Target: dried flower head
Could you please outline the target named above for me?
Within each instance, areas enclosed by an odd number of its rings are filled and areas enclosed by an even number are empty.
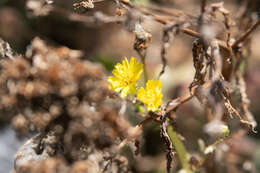
[[[108,79],[109,84],[110,82],[109,88],[117,92],[121,92],[121,96],[124,97],[125,97],[129,94],[127,93],[134,94],[136,93],[136,83],[140,78],[143,71],[143,64],[139,62],[137,64],[135,57],[131,57],[130,63],[125,57],[125,60],[123,60],[122,64],[118,63],[115,67],[112,73],[114,76],[110,76]]]
[[[138,91],[137,95],[138,99],[140,99],[147,107],[148,111],[157,111],[159,107],[162,103],[162,98],[161,85],[161,81],[157,80],[156,81],[152,80],[148,80],[148,82],[146,84],[146,89],[142,88]]]

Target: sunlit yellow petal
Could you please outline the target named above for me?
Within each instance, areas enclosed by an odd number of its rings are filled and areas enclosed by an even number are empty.
[[[137,95],[138,99],[139,99],[147,106],[147,110],[150,111],[157,111],[162,103],[161,83],[161,81],[157,80],[158,81],[149,80],[146,84],[146,89],[142,88],[138,91]]]
[[[131,85],[129,89],[130,94],[132,94],[132,95],[136,93],[136,86],[135,85]]]
[[[123,88],[121,92],[121,97],[123,97],[123,98],[127,96],[129,91],[129,86],[127,86]]]
[[[122,61],[122,64],[118,63],[115,66],[112,72],[113,76],[108,77],[109,87],[109,89],[113,90],[117,92],[121,92],[121,96],[124,97],[125,97],[129,94],[127,93],[134,94],[136,93],[136,82],[140,79],[142,71],[143,71],[143,64],[139,62],[137,63],[136,64],[136,59],[133,57],[131,57],[130,62],[130,64],[126,58]]]
[[[127,59],[128,58],[125,58],[122,63],[123,63],[123,68],[129,69],[129,63]]]

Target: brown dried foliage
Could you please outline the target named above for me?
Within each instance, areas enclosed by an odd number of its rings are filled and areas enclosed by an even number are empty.
[[[14,56],[11,52],[1,55],[6,58],[1,63],[0,86],[0,112],[12,118],[12,123],[15,129],[21,133],[25,134],[29,131],[37,130],[41,132],[39,136],[33,140],[34,151],[38,154],[47,153],[47,155],[56,157],[41,161],[33,166],[28,163],[19,167],[18,172],[35,172],[39,169],[49,172],[54,169],[58,172],[116,172],[128,172],[127,161],[119,154],[119,150],[126,140],[135,140],[136,154],[139,154],[140,147],[137,138],[140,134],[139,128],[152,121],[160,124],[161,136],[166,148],[167,172],[171,172],[173,166],[172,162],[175,154],[174,147],[167,131],[167,126],[174,123],[174,115],[179,107],[194,97],[198,99],[206,113],[208,124],[204,126],[208,132],[215,128],[216,122],[229,125],[229,120],[234,114],[243,127],[241,137],[247,131],[255,129],[256,122],[249,109],[250,102],[246,93],[246,85],[240,67],[247,59],[243,54],[243,49],[247,49],[245,42],[260,23],[259,18],[255,21],[247,20],[247,26],[251,26],[243,31],[239,29],[239,19],[233,19],[229,11],[224,6],[224,2],[207,5],[207,1],[203,0],[201,4],[201,12],[199,16],[194,16],[182,11],[155,6],[144,7],[127,0],[115,0],[116,7],[115,16],[106,15],[102,12],[98,11],[88,16],[77,14],[53,4],[49,4],[44,1],[39,1],[37,6],[29,5],[35,0],[27,0],[27,7],[35,16],[46,15],[50,13],[61,14],[68,20],[75,22],[81,22],[91,27],[109,23],[120,23],[135,33],[135,41],[133,46],[145,65],[145,60],[152,35],[142,26],[142,22],[147,19],[163,25],[161,51],[160,57],[163,66],[158,78],[164,74],[167,63],[167,50],[177,34],[186,34],[194,38],[192,47],[193,63],[195,74],[189,88],[191,92],[185,96],[168,101],[167,104],[161,106],[161,112],[149,112],[143,121],[136,127],[132,127],[129,122],[119,115],[118,97],[108,90],[103,69],[100,65],[81,59],[81,52],[69,49],[65,47],[56,48],[48,46],[41,40],[37,38],[33,40],[30,48],[24,56]],[[211,172],[217,164],[213,154],[207,155],[203,163],[196,163],[196,169],[204,168],[206,172]],[[95,3],[103,1],[80,1],[74,4],[75,10],[82,8],[89,9],[95,7]],[[240,100],[236,104],[232,97],[237,89]],[[231,146],[233,138],[239,131],[231,135],[227,142]],[[216,25],[224,26],[220,32],[214,30]],[[116,139],[123,140],[120,147],[116,146]],[[244,9],[242,16],[247,14],[250,9]],[[223,20],[219,18],[218,13],[222,14]],[[95,157],[95,163],[91,160],[91,156]],[[112,99],[103,99],[109,95]],[[4,52],[9,48],[5,45]],[[236,153],[232,151],[227,155]],[[189,162],[200,162],[199,160]]]
[[[109,95],[114,95],[108,89],[103,69],[101,65],[97,64],[81,59],[82,53],[79,51],[71,50],[65,47],[60,47],[56,48],[47,46],[41,39],[35,38],[32,42],[30,47],[26,53],[26,57],[18,56],[11,59],[4,59],[1,63],[0,85],[1,87],[0,111],[13,118],[12,125],[20,135],[25,135],[30,131],[37,131],[41,132],[38,138],[33,138],[34,154],[30,162],[36,161],[33,158],[46,152],[49,157],[52,156],[62,157],[64,161],[52,159],[40,162],[34,166],[29,163],[30,159],[26,162],[18,162],[28,156],[19,154],[16,157],[17,172],[37,172],[37,169],[42,169],[47,172],[57,167],[61,172],[66,171],[78,172],[83,171],[92,172],[92,169],[96,169],[98,173],[102,168],[106,172],[128,172],[127,164],[117,151],[116,145],[120,139],[126,139],[133,140],[140,135],[139,129],[131,126],[128,121],[118,115],[118,106],[111,100],[104,99]],[[88,159],[92,155],[97,157],[94,168],[86,166],[82,167],[84,161],[75,162],[78,160],[86,160],[87,165],[92,163]],[[70,170],[67,168],[66,163],[74,163]],[[106,151],[109,161],[104,160],[103,156]],[[29,146],[27,150],[33,147]],[[48,165],[53,162],[54,165]]]

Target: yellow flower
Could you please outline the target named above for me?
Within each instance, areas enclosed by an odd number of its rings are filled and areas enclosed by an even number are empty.
[[[154,111],[158,110],[159,107],[162,103],[161,83],[161,81],[157,80],[155,81],[151,80],[147,80],[149,81],[146,84],[146,90],[143,88],[140,89],[137,94],[138,99],[140,99],[147,107],[148,111]]]
[[[142,71],[143,71],[143,64],[139,62],[137,63],[136,64],[136,59],[133,57],[131,57],[130,64],[127,59],[123,60],[122,64],[118,63],[113,70],[112,73],[115,76],[110,76],[108,79],[109,84],[109,88],[117,92],[121,92],[121,96],[124,97],[125,97],[129,94],[127,93],[135,94],[136,92],[136,81],[140,79]]]

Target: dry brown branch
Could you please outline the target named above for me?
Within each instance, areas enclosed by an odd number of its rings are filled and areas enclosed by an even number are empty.
[[[206,73],[205,69],[203,72],[203,68],[204,69],[206,64],[205,63],[205,49],[203,45],[201,40],[199,39],[197,39],[193,41],[192,53],[193,57],[193,63],[195,70],[195,75],[193,80],[189,87],[190,91],[191,91],[192,88],[197,85],[201,85],[205,82],[204,78],[205,78]]]
[[[150,16],[156,21],[160,23],[165,25],[167,24],[171,24],[172,22],[160,16],[155,14],[150,11],[140,7],[134,4],[129,1],[123,0],[120,1],[120,2],[130,8],[136,9],[137,10],[141,12],[141,13],[145,15]],[[183,31],[184,33],[194,37],[200,37],[199,33],[197,33],[197,32],[190,29],[184,28],[183,27]]]
[[[164,111],[165,115],[164,116],[163,112],[158,113],[150,112],[149,111],[147,118],[140,122],[138,126],[143,126],[152,121],[158,123],[162,123],[162,116],[170,117],[169,116],[171,112],[173,112],[177,111],[177,110],[180,106],[184,104],[193,98],[194,94],[196,91],[196,89],[192,90],[192,93],[182,97],[174,99],[170,101],[162,108]]]
[[[174,150],[173,145],[169,136],[167,132],[168,123],[167,122],[167,116],[166,112],[163,112],[163,115],[161,117],[162,122],[161,127],[161,137],[166,147],[166,152],[167,152],[166,156],[167,162],[167,173],[170,173],[171,172],[172,164],[171,166],[173,158],[175,154]]]
[[[244,115],[248,122],[250,122],[250,125],[253,132],[256,132],[255,128],[257,125],[257,123],[254,117],[250,111],[249,109],[250,101],[247,95],[246,90],[246,85],[243,77],[241,73],[238,71],[236,74],[236,79],[238,84],[239,92],[241,100],[240,99],[241,103],[240,106],[242,110],[243,115]]]
[[[246,38],[257,28],[260,23],[260,20],[259,20],[254,24],[243,34],[237,39],[236,40],[232,45],[231,47],[234,49],[241,43],[244,41],[245,41]]]
[[[224,101],[225,101],[224,105],[228,112],[231,118],[232,118],[233,113],[235,115],[236,115],[239,120],[240,123],[244,125],[251,130],[256,133],[255,129],[255,125],[254,121],[250,122],[250,121],[244,119],[237,110],[233,107],[228,99],[224,96],[223,97]]]
[[[193,98],[194,94],[195,93],[190,93],[192,94],[189,94],[180,98],[179,98],[172,100],[169,102],[168,103],[166,107],[166,113],[170,113],[171,111],[175,111],[173,112],[177,111],[178,108],[183,104],[187,102]]]
[[[170,35],[171,33],[173,37],[174,37],[179,29],[179,24],[174,22],[170,25],[166,25],[163,31],[162,41],[161,54],[161,59],[163,66],[161,72],[159,73],[158,80],[164,72],[167,64],[167,50],[170,45],[170,40],[171,42],[170,37],[171,37]]]
[[[53,8],[52,12],[57,13],[55,14],[60,15],[66,17],[69,21],[80,22],[81,22],[91,27],[96,26],[94,25],[99,25],[109,23],[121,23],[125,21],[126,19],[125,17],[121,16],[109,16],[101,12],[95,12],[93,16],[86,16],[74,13],[71,12],[62,8],[56,7],[57,8]]]
[[[190,14],[185,13],[182,11],[170,8],[162,7],[158,8],[158,7],[154,5],[150,5],[147,7],[143,7],[146,8],[155,12],[157,12],[161,14],[168,15],[174,17],[181,17],[190,18],[194,18],[196,17]]]

